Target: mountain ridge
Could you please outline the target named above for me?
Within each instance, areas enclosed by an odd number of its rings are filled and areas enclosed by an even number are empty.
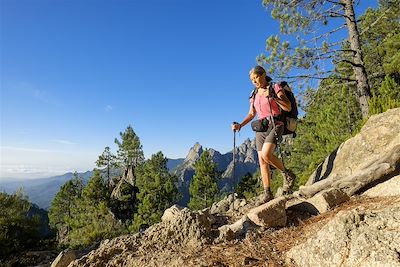
[[[31,201],[39,207],[47,210],[50,207],[52,200],[63,184],[73,178],[74,172],[68,172],[62,175],[33,179],[23,179],[8,181],[0,181],[0,190],[4,191],[7,193],[12,194],[21,187]],[[186,158],[170,159],[168,157],[167,167],[172,173],[177,175],[179,180],[178,186],[180,191],[184,189],[184,198],[178,203],[185,206],[189,199],[189,194],[188,190],[190,181],[194,174],[194,164],[204,150],[201,144],[197,142],[189,149]],[[222,173],[222,177],[228,182],[220,183],[218,187],[222,188],[227,184],[227,190],[231,189],[233,184],[231,177],[233,163],[232,162],[232,151],[223,154],[209,147],[210,154],[218,167],[218,171]],[[243,144],[236,148],[238,164],[236,166],[237,173],[236,177],[246,174],[247,171],[254,172],[257,167],[251,162],[249,165],[249,159],[243,156],[251,146],[251,139],[246,139]],[[86,171],[77,173],[79,177],[83,178],[85,184],[93,174],[93,171]],[[246,166],[241,168],[241,160]]]

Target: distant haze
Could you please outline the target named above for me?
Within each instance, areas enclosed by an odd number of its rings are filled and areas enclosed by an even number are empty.
[[[1,147],[0,174],[0,179],[1,181],[13,179],[29,179],[49,177],[76,171],[80,172],[93,169],[98,156],[96,153],[82,153],[70,151],[70,152],[40,149],[28,149],[20,147]]]

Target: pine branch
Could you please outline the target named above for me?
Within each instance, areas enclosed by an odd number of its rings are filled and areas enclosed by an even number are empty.
[[[355,54],[356,52],[355,50],[349,49],[340,49],[336,50],[332,50],[325,52],[319,55],[322,56],[323,56],[339,52],[350,53],[351,53]]]
[[[339,85],[343,86],[350,85],[356,85],[357,82],[355,80],[351,81],[341,82],[343,80],[339,79],[335,79],[339,81],[338,83],[327,85],[325,85],[323,86],[328,88],[337,87]]]
[[[345,18],[350,19],[350,17],[344,14],[338,12],[332,11],[331,11],[329,15],[328,16],[328,17],[337,18]]]
[[[284,76],[278,76],[279,79],[288,79],[288,80],[305,79],[324,80],[329,79],[342,80],[350,82],[356,82],[356,80],[348,77],[338,76],[333,76],[331,75],[324,77],[320,75],[318,74],[320,73],[313,73],[315,74],[307,75],[302,75]],[[323,73],[327,74],[331,74],[335,72],[332,71],[328,71]]]
[[[379,72],[371,74],[369,76],[370,79],[379,78],[383,78],[387,75],[383,72]]]
[[[362,67],[362,66],[361,64],[357,64],[349,60],[345,59],[343,59],[333,62],[336,64],[341,62],[350,64],[351,65],[354,67]]]
[[[314,37],[308,41],[306,42],[314,42],[322,38],[325,38],[334,33],[346,27],[346,26],[344,23],[343,25],[328,32],[315,37]]]
[[[344,6],[344,4],[342,3],[330,0],[326,0],[326,1],[335,5],[339,5]]]
[[[389,8],[384,11],[374,22],[369,25],[360,33],[360,36],[364,34],[366,32],[372,27],[376,25],[377,22],[378,24],[378,21],[382,19],[391,8],[390,6]]]
[[[332,43],[328,45],[325,47],[307,47],[308,49],[306,50],[311,51],[323,51],[327,48],[330,48],[338,45],[342,45],[345,41],[337,41],[339,42]],[[289,47],[288,50],[295,51],[296,49],[297,48],[293,48]],[[340,51],[343,49],[338,49],[336,50],[331,50],[334,51]],[[346,50],[345,48],[343,51]]]

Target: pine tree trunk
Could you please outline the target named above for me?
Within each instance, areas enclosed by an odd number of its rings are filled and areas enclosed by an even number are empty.
[[[354,63],[353,68],[355,73],[355,77],[357,81],[357,91],[358,99],[360,106],[363,118],[367,118],[369,115],[368,98],[371,96],[367,73],[364,64],[360,41],[360,37],[355,16],[353,4],[353,0],[341,0],[344,6],[345,16],[347,26],[349,33],[349,40],[351,49],[355,52],[353,60]]]

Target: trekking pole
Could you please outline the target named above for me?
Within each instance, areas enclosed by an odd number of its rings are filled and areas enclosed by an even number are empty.
[[[274,120],[273,114],[271,106],[269,97],[267,98],[268,100],[268,102],[270,110],[270,116],[273,127],[275,137],[277,140],[277,147],[279,147],[279,143],[277,131],[275,130],[277,130],[276,127]]]
[[[272,124],[274,128],[275,137],[277,138],[277,143],[276,148],[283,164],[284,166],[284,161],[282,152],[280,144],[280,140],[278,140],[277,132],[276,131],[275,124],[272,112],[271,103],[270,105],[270,100],[268,97],[268,102],[270,110],[270,115],[271,113],[270,117],[271,117]]]
[[[279,154],[281,155],[280,152],[280,148],[277,131],[276,126],[274,121],[273,112],[271,106],[270,99],[268,96],[267,98],[270,110],[270,117],[273,127],[275,137],[277,142],[276,149],[277,149]],[[272,171],[271,173],[271,180],[272,178]],[[282,162],[283,164],[283,161]]]
[[[233,147],[233,169],[232,173],[233,179],[234,189],[236,185],[235,184],[236,181],[235,176],[235,172],[236,150],[236,130],[234,130]],[[235,210],[235,189],[233,192],[233,210]],[[238,122],[233,122],[234,125],[239,124]]]

